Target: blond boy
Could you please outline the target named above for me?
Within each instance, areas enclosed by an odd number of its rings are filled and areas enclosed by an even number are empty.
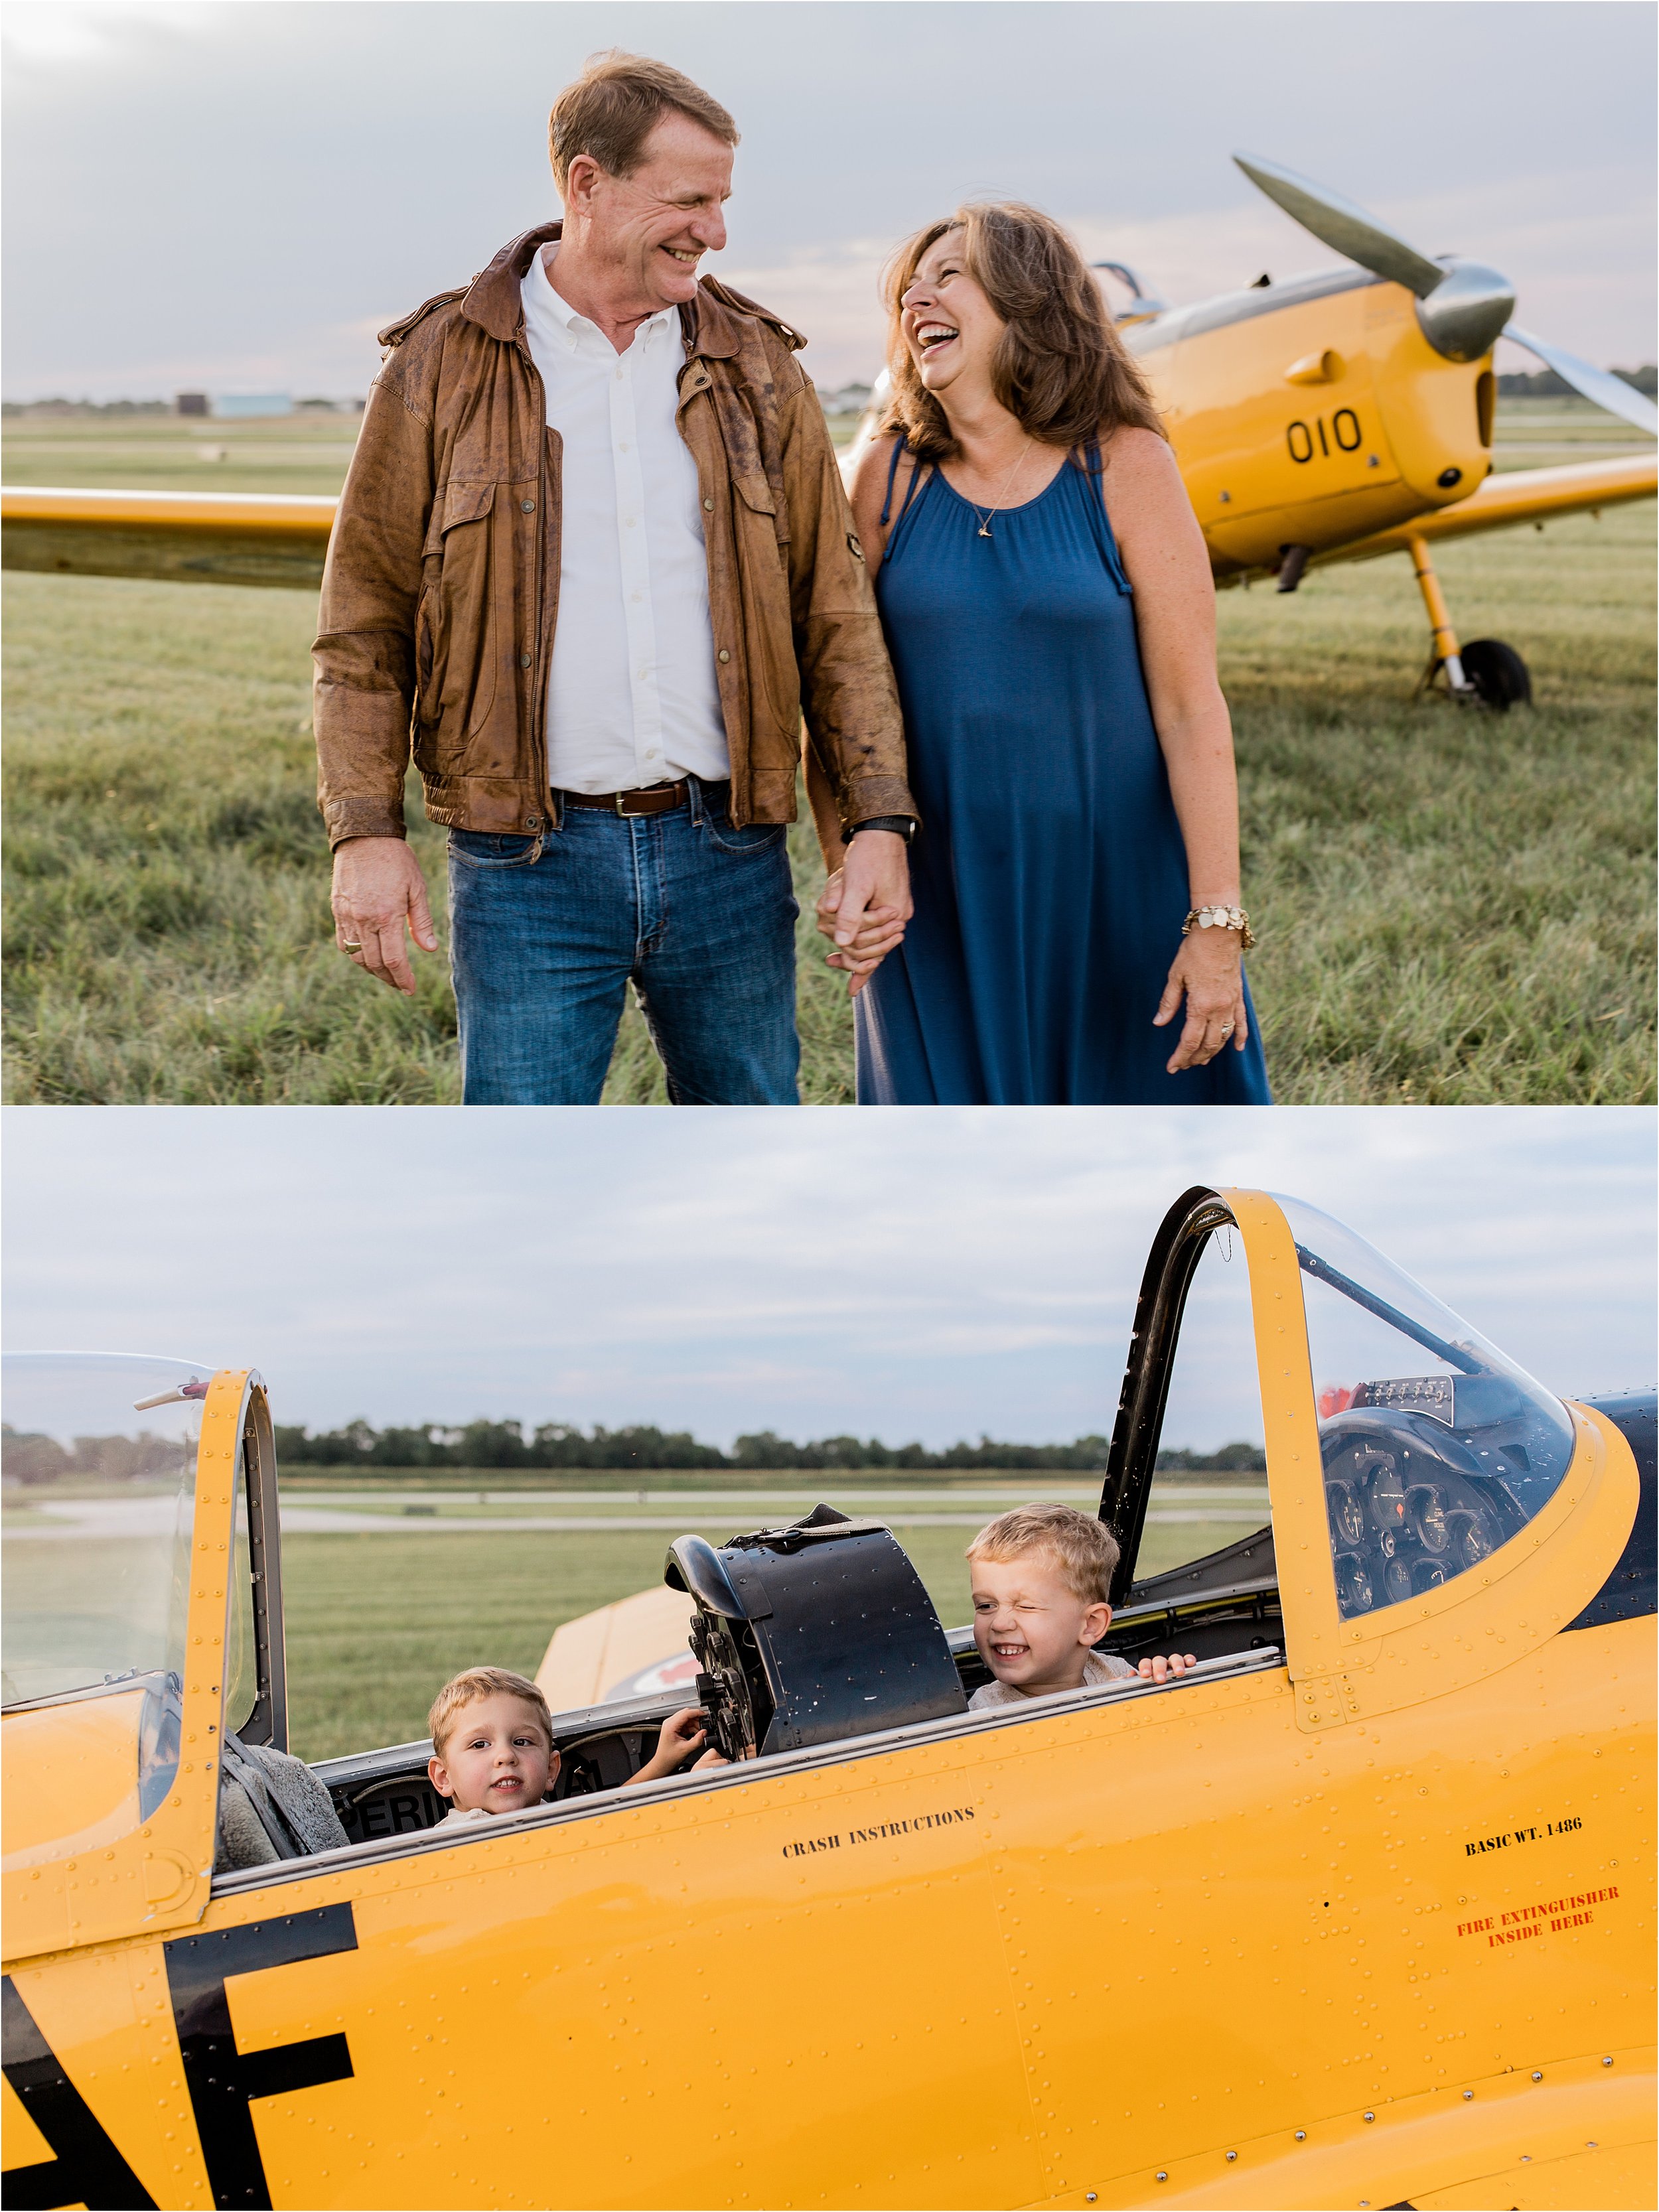
[[[1109,1593],[1121,1550],[1103,1522],[1066,1505],[1038,1503],[1005,1512],[981,1530],[969,1547],[976,1646],[994,1679],[969,1698],[970,1711],[1137,1676],[1159,1683],[1197,1663],[1192,1654],[1142,1659],[1137,1667],[1095,1650],[1113,1619]]]
[[[476,1820],[530,1809],[550,1796],[561,1766],[547,1701],[535,1682],[510,1670],[483,1666],[455,1675],[440,1692],[428,1718],[434,1748],[428,1769],[434,1788],[452,1803],[444,1823]],[[699,1708],[682,1708],[663,1723],[653,1757],[623,1786],[636,1786],[676,1773],[704,1748],[706,1735]]]

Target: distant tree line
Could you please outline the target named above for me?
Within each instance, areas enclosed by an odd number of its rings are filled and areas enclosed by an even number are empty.
[[[1500,397],[1574,397],[1574,389],[1552,370],[1547,368],[1536,372],[1499,374],[1496,382]],[[1659,369],[1651,364],[1634,368],[1614,368],[1609,373],[1650,398],[1659,397]]]
[[[684,1433],[636,1425],[613,1431],[549,1423],[525,1436],[520,1423],[477,1421],[455,1429],[432,1424],[376,1430],[361,1419],[337,1431],[312,1435],[303,1426],[276,1428],[279,1466],[346,1468],[368,1474],[380,1469],[441,1468],[609,1471],[956,1470],[1104,1472],[1109,1440],[1092,1434],[1066,1443],[1030,1445],[982,1438],[933,1452],[915,1443],[897,1446],[844,1436],[799,1444],[767,1431],[738,1437],[729,1454]],[[5,1480],[35,1486],[73,1476],[137,1480],[178,1474],[184,1454],[180,1441],[149,1435],[76,1438],[67,1447],[45,1434],[17,1431],[7,1424],[0,1432]],[[1238,1473],[1266,1470],[1261,1447],[1239,1441],[1207,1454],[1167,1449],[1158,1455],[1158,1468],[1173,1472]]]
[[[137,1437],[76,1437],[68,1448],[46,1434],[16,1431],[9,1424],[0,1430],[0,1461],[5,1480],[33,1484],[47,1483],[71,1476],[91,1476],[110,1480],[143,1480],[161,1476],[177,1477],[185,1463],[183,1446],[178,1440],[141,1432]]]
[[[767,1431],[738,1437],[729,1454],[683,1432],[639,1425],[615,1430],[547,1423],[526,1435],[518,1421],[476,1421],[455,1429],[428,1424],[377,1430],[359,1419],[339,1430],[313,1435],[302,1427],[278,1427],[276,1435],[279,1466],[348,1467],[355,1469],[439,1468],[653,1471],[688,1470],[1064,1470],[1096,1474],[1106,1467],[1109,1440],[1094,1434],[1067,1443],[1031,1446],[982,1438],[932,1451],[915,1442],[897,1446],[845,1435],[799,1444]],[[1175,1471],[1249,1472],[1266,1467],[1260,1447],[1237,1442],[1209,1455],[1176,1450],[1159,1453],[1159,1466]]]

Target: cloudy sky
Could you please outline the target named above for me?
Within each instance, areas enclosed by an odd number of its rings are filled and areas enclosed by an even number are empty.
[[[478,269],[509,235],[555,211],[544,152],[546,107],[591,50],[617,43],[663,56],[704,82],[734,111],[744,133],[724,276],[804,326],[821,386],[872,372],[881,346],[875,278],[885,250],[904,232],[975,192],[1030,198],[1073,222],[1091,252],[1130,261],[1177,301],[1333,259],[1252,190],[1228,161],[1233,149],[1264,153],[1363,201],[1430,253],[1457,250],[1496,264],[1516,283],[1524,324],[1602,364],[1653,359],[1653,9],[1629,0],[750,0],[750,4],[587,4],[587,0],[12,1],[5,12],[5,395],[167,396],[179,388],[361,394],[376,367],[375,328]]]
[[[313,1425],[490,1416],[688,1427],[713,1442],[764,1426],[796,1437],[849,1432],[940,1445],[967,1435],[1037,1442],[1110,1431],[1136,1290],[1151,1237],[1168,1205],[1194,1182],[1237,1182],[1285,1190],[1346,1219],[1553,1389],[1583,1394],[1653,1380],[1655,1191],[1652,1115],[1625,1109],[741,1112],[29,1108],[8,1114],[5,1338],[9,1349],[144,1352],[260,1369],[281,1420]],[[1206,1448],[1239,1433],[1237,1400],[1194,1412],[1188,1442]]]

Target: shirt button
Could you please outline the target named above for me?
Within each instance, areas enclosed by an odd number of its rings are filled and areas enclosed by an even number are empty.
[[[521,668],[529,668],[532,662],[532,656],[528,653],[521,653],[519,658],[519,664]]]
[[[520,501],[521,511],[526,514],[533,513],[536,502],[531,499],[525,499]]]
[[[718,660],[722,664],[728,663],[731,656],[728,649],[721,648],[718,653]]]
[[[705,498],[702,502],[703,507],[706,511],[713,512],[714,503],[711,498]]]

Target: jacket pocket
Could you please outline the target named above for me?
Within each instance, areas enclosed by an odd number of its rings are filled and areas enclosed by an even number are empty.
[[[496,599],[493,538],[494,483],[447,483],[434,507],[426,553],[423,586],[415,619],[419,721],[434,734],[436,755],[453,755],[486,720],[494,701],[497,682]]]
[[[751,706],[793,741],[799,711],[799,672],[794,652],[793,619],[787,562],[787,521],[764,474],[755,472],[732,477],[738,500],[734,513],[738,556],[745,614]]]

